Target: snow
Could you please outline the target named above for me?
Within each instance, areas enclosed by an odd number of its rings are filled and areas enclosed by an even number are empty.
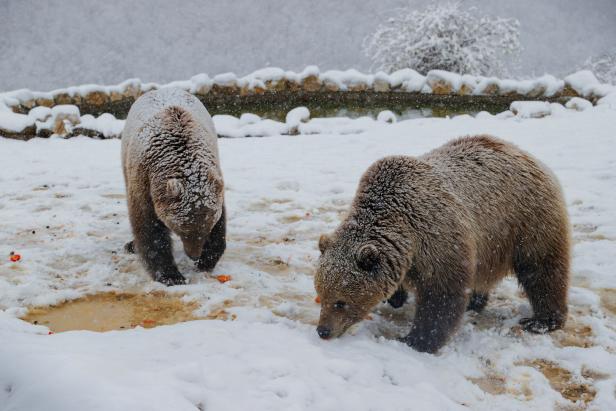
[[[414,70],[406,68],[406,69],[397,70],[389,75],[389,84],[393,87],[397,87],[401,85],[403,90],[410,92],[416,92],[421,91],[424,86],[426,81],[425,77]]]
[[[396,116],[392,111],[388,110],[384,110],[384,111],[379,112],[377,116],[377,121],[382,122],[389,123],[393,123],[397,122],[397,120]]]
[[[230,73],[225,73],[219,74],[214,77],[214,82],[215,84],[224,85],[232,85],[236,83],[237,81],[237,77],[234,73],[228,72]]]
[[[579,111],[583,111],[593,107],[592,103],[589,101],[585,99],[577,97],[574,97],[571,99],[565,104],[566,108],[573,109]]]
[[[581,95],[585,95],[589,94],[590,88],[600,83],[595,76],[591,71],[587,70],[582,70],[577,72],[576,72],[569,75],[564,78],[565,83],[571,87],[577,92]]]
[[[563,89],[564,85],[564,81],[555,77],[547,74],[539,78],[534,81],[535,87],[538,86],[545,88],[544,96],[550,97],[556,94]]]
[[[434,89],[435,85],[440,82],[442,83],[451,85],[453,92],[457,92],[460,88],[462,84],[462,76],[458,74],[442,70],[432,70],[427,73],[426,82]]]
[[[502,94],[516,93],[522,95],[527,95],[534,93],[548,97],[553,96],[564,88],[565,82],[551,75],[545,75],[536,79],[530,80],[522,80],[504,79],[493,83],[498,85],[501,93]],[[485,90],[485,86],[491,82],[485,82],[480,90]]]
[[[538,118],[546,116],[552,113],[551,105],[547,102],[537,101],[515,101],[511,103],[510,108],[511,112],[516,115],[523,118]]]
[[[362,84],[371,87],[374,80],[374,76],[369,74],[364,74],[354,69],[350,69],[345,71],[331,70],[325,72],[320,75],[321,80],[324,82],[329,82],[338,86],[342,90],[347,90],[348,88],[358,84]]]
[[[600,106],[604,106],[608,108],[616,109],[616,89],[615,91],[608,94],[597,101],[597,105]]]
[[[537,410],[572,407],[528,361],[547,360],[570,372],[574,382],[586,384],[597,392],[588,409],[616,409],[616,318],[604,293],[614,291],[616,243],[616,152],[615,111],[606,105],[580,111],[568,110],[538,119],[509,115],[412,119],[390,124],[370,119],[313,119],[298,128],[324,134],[219,140],[228,212],[228,249],[212,275],[199,273],[177,243],[175,258],[190,284],[168,289],[150,280],[135,256],[122,253],[122,246],[130,237],[121,169],[119,140],[38,138],[25,142],[0,138],[1,187],[0,210],[0,342],[0,408],[63,410],[99,409],[314,410],[418,409]],[[532,335],[511,329],[531,309],[512,278],[504,281],[494,292],[484,314],[466,313],[462,328],[438,355],[419,354],[393,339],[408,330],[405,319],[413,316],[413,302],[398,311],[381,304],[373,315],[337,341],[319,341],[314,329],[319,311],[312,282],[319,234],[333,230],[352,200],[360,175],[374,160],[389,154],[419,155],[459,135],[490,133],[518,144],[552,168],[562,183],[573,228],[574,248],[568,329],[548,335]],[[204,320],[154,328],[97,333],[77,331],[48,335],[45,327],[31,325],[16,319],[28,306],[51,304],[93,293],[112,290],[140,292],[163,290],[200,303],[196,315],[205,315],[231,301],[226,310],[238,316],[234,321]],[[228,122],[231,130],[257,126],[265,120],[240,126],[237,117],[215,116],[217,132]],[[503,380],[500,391],[490,393],[478,382],[494,376]],[[6,257],[12,249],[22,254],[22,262],[10,263]],[[213,276],[231,273],[233,280],[221,285]],[[588,369],[601,377],[588,377]]]
[[[192,93],[202,92],[206,92],[210,89],[213,84],[213,80],[209,78],[208,74],[202,73],[193,76],[190,80],[191,86],[189,90]]]
[[[85,115],[81,117],[80,127],[90,130],[98,131],[106,138],[115,138],[119,137],[124,127],[125,120],[119,120],[109,113],[104,113],[97,117],[90,115]]]
[[[299,73],[297,75],[291,71],[287,72],[287,77],[291,79],[292,78],[296,76],[297,80],[302,80],[308,77],[313,76],[319,76],[320,71],[317,65],[311,65],[307,66]]]
[[[15,113],[8,111],[0,111],[0,130],[4,130],[8,131],[19,132],[34,124],[34,120],[30,117],[26,115],[22,114]]]
[[[51,114],[54,118],[60,115],[71,116],[75,116],[73,117],[79,118],[80,114],[80,111],[78,107],[74,105],[55,105],[55,106],[51,108]]]
[[[298,107],[293,109],[288,112],[285,118],[285,123],[288,128],[288,133],[292,134],[296,134],[298,130],[299,124],[306,122],[310,119],[310,111],[305,107]]]
[[[261,121],[261,117],[257,115],[250,113],[242,113],[239,119],[239,123],[237,123],[241,126],[249,124],[253,124],[258,122]]]
[[[269,119],[262,119],[257,115],[249,113],[244,113],[239,119],[230,115],[216,115],[212,117],[217,132],[219,136],[232,138],[249,137],[263,137],[284,134],[288,134],[289,128],[287,124]]]
[[[52,111],[50,108],[43,106],[38,106],[33,108],[28,112],[28,116],[34,120],[37,121],[44,121],[48,119],[52,115]]]

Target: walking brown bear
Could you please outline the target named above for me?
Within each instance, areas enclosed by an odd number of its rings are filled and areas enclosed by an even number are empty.
[[[191,94],[178,88],[166,88],[146,93],[137,100],[130,109],[122,135],[122,164],[126,186],[129,217],[135,241],[126,244],[127,251],[134,250],[139,254],[147,270],[155,280],[167,285],[184,284],[185,279],[176,266],[172,253],[171,230],[181,238],[187,256],[196,261],[199,269],[212,270],[225,250],[225,231],[224,184],[220,167],[216,132],[210,116],[203,104]]]
[[[457,139],[420,157],[392,156],[377,161],[363,174],[348,216],[331,236],[323,235],[318,242],[321,253],[315,278],[315,286],[321,301],[321,312],[317,332],[321,338],[338,337],[353,324],[358,322],[381,301],[389,299],[392,305],[399,306],[406,300],[406,290],[414,289],[416,296],[416,313],[409,334],[401,340],[419,351],[434,352],[444,345],[458,327],[466,308],[481,311],[487,303],[489,291],[508,273],[514,272],[530,301],[534,316],[520,320],[523,328],[532,332],[547,332],[563,327],[566,319],[570,256],[570,233],[567,213],[559,183],[548,168],[514,145],[489,136],[475,136]]]

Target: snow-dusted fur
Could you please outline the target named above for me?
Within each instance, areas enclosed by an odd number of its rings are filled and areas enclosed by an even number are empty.
[[[516,57],[520,52],[519,35],[519,22],[515,19],[481,16],[476,8],[462,10],[457,2],[429,6],[422,10],[418,10],[412,5],[400,10],[385,23],[377,27],[376,31],[365,39],[363,45],[364,52],[373,62],[375,68],[390,72],[406,68],[412,68],[424,74],[431,70],[438,69],[473,75],[494,75],[505,74],[504,56]]]
[[[460,323],[466,307],[479,311],[486,305],[489,291],[508,273],[515,272],[531,303],[535,315],[521,321],[525,329],[534,332],[550,331],[563,326],[567,315],[567,292],[569,279],[570,239],[568,217],[560,186],[552,172],[541,163],[513,145],[489,136],[476,136],[457,139],[420,157],[393,156],[376,161],[363,175],[349,214],[332,236],[322,236],[318,244],[322,252],[315,278],[315,286],[322,303],[318,332],[324,338],[339,336],[352,324],[359,321],[381,301],[393,297],[392,305],[401,305],[406,299],[406,290],[415,289],[417,308],[411,331],[403,340],[418,351],[434,352],[444,345]]]
[[[220,167],[216,132],[209,113],[200,101],[188,92],[175,88],[166,88],[144,94],[131,106],[122,135],[122,163],[126,186],[129,216],[134,236],[134,245],[128,245],[139,253],[148,271],[154,279],[169,285],[183,283],[184,279],[173,260],[169,230],[181,237],[186,255],[196,260],[199,268],[211,270],[225,250],[224,184]]]

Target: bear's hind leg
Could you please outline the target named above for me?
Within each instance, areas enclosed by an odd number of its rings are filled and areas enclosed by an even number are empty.
[[[514,262],[514,269],[519,281],[527,295],[533,310],[533,318],[524,318],[519,322],[525,330],[536,333],[542,333],[552,331],[563,327],[567,316],[567,297],[569,270],[568,248],[566,243],[552,250],[547,251],[544,256],[537,258],[531,253],[517,252]]]
[[[487,292],[483,292],[473,291],[468,303],[466,310],[469,311],[474,311],[478,313],[482,312],[489,300],[489,296]]]
[[[200,270],[211,271],[222,256],[226,248],[226,211],[224,206],[219,220],[213,228],[207,241],[205,242],[202,253],[196,264]]]

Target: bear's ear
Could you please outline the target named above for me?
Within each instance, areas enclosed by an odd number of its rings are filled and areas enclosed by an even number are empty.
[[[362,269],[368,271],[372,271],[379,262],[380,257],[379,252],[376,246],[372,244],[365,244],[359,248],[356,254],[356,259],[358,266]]]
[[[170,197],[175,198],[179,197],[184,191],[184,186],[181,180],[176,178],[172,178],[167,180],[167,193]]]
[[[331,244],[331,239],[328,235],[324,234],[322,234],[319,239],[319,243],[318,244],[320,252],[323,253]]]

